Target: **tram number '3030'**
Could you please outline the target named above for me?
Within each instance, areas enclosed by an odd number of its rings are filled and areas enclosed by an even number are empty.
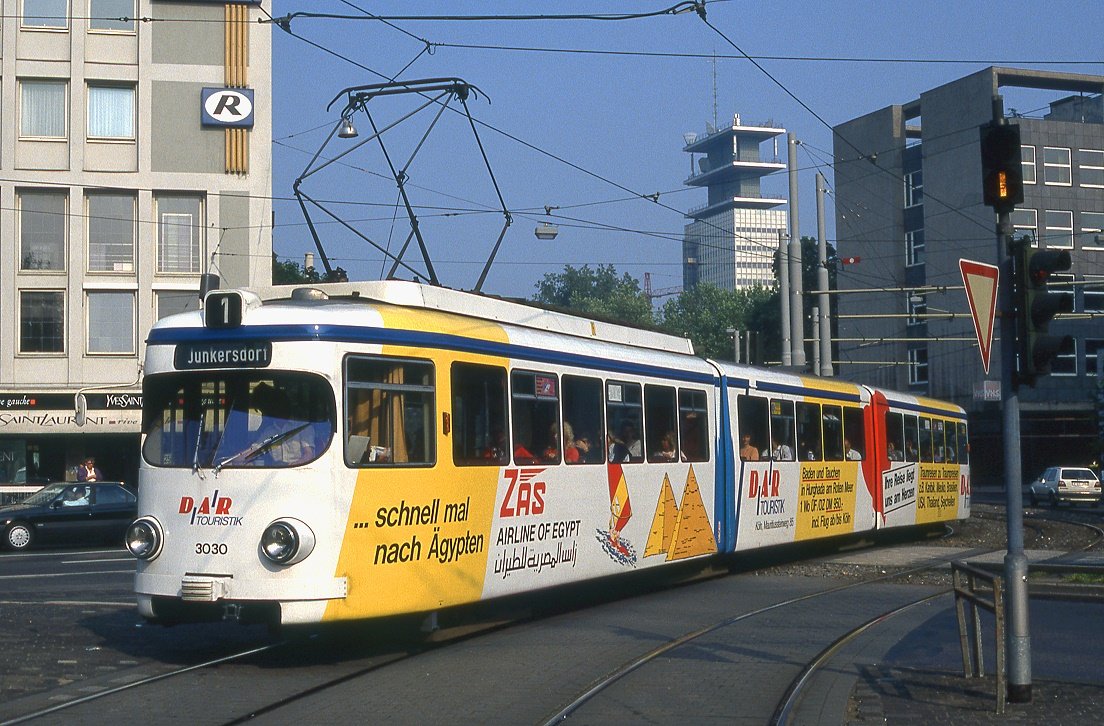
[[[195,548],[195,553],[202,555],[224,555],[228,554],[228,548],[226,544],[220,543],[196,543]]]

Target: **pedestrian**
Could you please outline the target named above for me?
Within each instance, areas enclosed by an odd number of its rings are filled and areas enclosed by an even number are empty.
[[[96,462],[94,457],[89,456],[84,459],[77,470],[77,481],[88,482],[103,481],[103,475],[100,469],[96,466]]]

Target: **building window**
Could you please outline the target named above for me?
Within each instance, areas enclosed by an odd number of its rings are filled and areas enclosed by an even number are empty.
[[[87,293],[88,327],[88,353],[93,354],[133,354],[135,350],[135,293],[122,291],[95,291]]]
[[[94,85],[88,86],[88,138],[93,139],[133,140],[135,136],[135,88],[126,86]]]
[[[1081,246],[1087,248],[1100,247],[1104,247],[1104,212],[1092,212],[1084,211],[1080,213],[1082,238]]]
[[[21,353],[64,353],[64,293],[60,291],[25,291],[20,293],[20,338],[19,349]]]
[[[922,295],[915,295],[910,293],[906,293],[906,305],[908,313],[907,325],[917,325],[925,322],[926,318],[920,316],[927,314],[926,297]]]
[[[66,105],[67,85],[66,81],[46,80],[21,80],[20,85],[20,138],[61,139],[66,138]]]
[[[20,271],[65,271],[66,223],[66,194],[62,192],[44,191],[18,191],[20,242]]]
[[[1057,376],[1073,376],[1077,375],[1077,344],[1076,339],[1070,338],[1067,342],[1059,351],[1051,363],[1051,374]]]
[[[904,182],[905,208],[916,206],[922,204],[923,200],[923,184],[922,169],[904,174]]]
[[[1071,185],[1071,154],[1069,148],[1044,147],[1043,161],[1044,165],[1044,182],[1048,185],[1058,185],[1067,186]]]
[[[1015,209],[1011,214],[1011,219],[1014,229],[1014,237],[1021,238],[1027,235],[1030,239],[1031,246],[1038,247],[1038,238],[1037,231],[1038,227],[1037,210],[1033,209]]]
[[[88,236],[88,270],[94,272],[134,273],[134,256],[136,230],[135,213],[135,196],[128,194],[98,193],[87,196]]]
[[[157,210],[158,230],[157,270],[161,273],[199,273],[201,269],[203,238],[202,199],[199,195],[184,195],[163,194],[156,196],[155,205]]]
[[[89,0],[89,30],[101,31],[134,32],[134,25],[135,9],[134,0]]]
[[[1069,249],[1073,248],[1073,211],[1053,210],[1045,210],[1045,247],[1050,248]]]
[[[1036,184],[1036,162],[1035,147],[1030,145],[1021,145],[1021,160],[1023,184]]]
[[[68,29],[68,0],[22,0],[23,10],[22,27],[38,29]]]
[[[200,299],[198,291],[157,291],[155,294],[157,319],[180,313],[200,310]]]
[[[1047,281],[1048,288],[1056,294],[1069,299],[1068,305],[1070,311],[1075,310],[1075,276],[1072,274],[1052,273]]]
[[[926,348],[915,348],[908,350],[908,366],[909,384],[914,386],[919,385],[926,385],[928,381],[928,352]]]
[[[1079,176],[1081,186],[1088,187],[1104,188],[1104,150],[1079,149]]]
[[[925,247],[924,232],[922,229],[905,233],[906,251],[906,265],[909,266],[924,264],[924,251]]]
[[[1083,312],[1088,313],[1104,313],[1104,276],[1096,275],[1084,275],[1085,284],[1082,288]]]
[[[1085,375],[1090,376],[1096,375],[1100,368],[1098,368],[1098,357],[1104,356],[1104,339],[1085,339],[1084,344],[1084,365]]]

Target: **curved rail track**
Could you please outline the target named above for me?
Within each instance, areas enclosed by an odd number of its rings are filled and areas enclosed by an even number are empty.
[[[547,724],[560,723],[627,676],[682,648],[690,647],[708,635],[740,623],[806,602],[944,566],[952,557],[930,559],[914,566],[821,589],[796,597],[736,614],[671,638],[641,655],[637,654],[595,681],[541,720]],[[389,652],[354,658],[321,680],[281,691],[278,697],[262,697],[263,703],[246,709],[236,715],[222,717],[221,723],[238,724],[263,716],[279,714],[282,708],[309,699],[341,685],[383,670],[428,651],[458,643],[486,632],[478,630]],[[58,704],[0,722],[0,726],[12,726],[57,714],[68,709],[118,697],[124,693],[144,689],[173,678],[230,664],[279,659],[282,651],[301,641],[281,640],[179,668]],[[826,667],[845,645],[903,612],[949,593],[948,589],[921,596],[880,613],[842,634],[808,662],[790,684],[775,710],[771,723],[788,724],[795,708],[818,673]],[[1104,541],[1104,528],[1085,522],[1072,522],[1066,517],[1034,513],[1032,519],[1057,520],[1085,527],[1093,532],[1093,537],[1081,550],[1091,550]],[[974,557],[999,550],[978,548],[966,552],[956,551],[953,558]],[[988,519],[990,515],[979,513],[979,518]],[[1033,528],[1037,539],[1042,531]],[[500,629],[501,622],[488,629]]]

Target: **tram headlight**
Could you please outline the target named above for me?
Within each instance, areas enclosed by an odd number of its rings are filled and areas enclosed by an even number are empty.
[[[261,550],[265,557],[277,564],[284,565],[296,564],[306,558],[312,552],[315,545],[315,537],[313,531],[303,522],[290,518],[283,518],[273,522],[265,528],[260,541]]]
[[[133,522],[128,528],[125,537],[125,544],[130,553],[138,559],[149,561],[155,558],[160,554],[163,543],[162,529],[156,519],[149,517],[142,517]]]

